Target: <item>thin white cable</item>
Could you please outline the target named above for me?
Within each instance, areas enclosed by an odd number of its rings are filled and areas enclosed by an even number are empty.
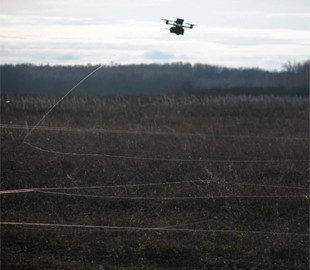
[[[168,197],[154,197],[142,196],[144,197],[138,196],[114,196],[92,195],[88,194],[70,193],[59,192],[43,191],[37,190],[34,192],[40,193],[56,195],[60,195],[76,197],[99,198],[104,199],[108,199],[131,200],[195,200],[222,199],[226,199],[230,198],[235,199],[244,199],[263,198],[267,199],[274,198],[301,198],[308,199],[307,195],[231,195],[209,196],[183,196],[177,197],[179,196],[172,197],[166,196]]]
[[[61,190],[85,190],[89,189],[122,188],[138,187],[159,186],[170,185],[185,184],[200,183],[207,184],[214,183],[220,185],[227,185],[248,186],[268,188],[280,188],[296,190],[309,190],[309,187],[286,186],[282,185],[270,185],[241,182],[222,181],[214,180],[185,180],[183,181],[160,182],[150,183],[146,183],[126,184],[110,185],[94,186],[90,186],[58,187],[52,187],[30,188],[25,189],[5,190],[0,190],[0,194],[21,193],[27,193],[37,191]]]
[[[127,184],[109,185],[97,186],[67,187],[63,187],[41,188],[34,188],[34,190],[40,190],[44,191],[53,190],[72,190],[89,189],[93,189],[116,188],[122,188],[139,187],[156,186],[171,185],[182,184],[203,183],[210,184],[208,183],[213,183],[221,185],[225,185],[226,184],[230,185],[251,186],[258,187],[277,188],[294,189],[309,190],[308,187],[285,186],[283,185],[273,185],[255,184],[243,182],[220,181],[216,180],[206,180],[200,179],[202,180],[191,180],[164,182],[145,183]]]
[[[172,132],[156,131],[130,130],[113,130],[93,128],[92,129],[82,128],[59,127],[55,126],[32,126],[18,125],[0,124],[0,128],[9,129],[23,129],[34,128],[38,130],[56,131],[75,132],[99,133],[120,134],[146,135],[154,135],[173,136],[196,137],[211,137],[234,138],[238,138],[261,139],[265,139],[288,140],[305,140],[309,141],[309,138],[303,137],[294,137],[272,136],[266,136],[244,135],[240,134],[240,135],[235,134],[231,135],[227,134],[217,134],[195,133]]]
[[[231,233],[252,234],[256,234],[261,235],[265,234],[270,235],[277,235],[296,236],[309,237],[309,233],[302,233],[282,232],[262,231],[240,230],[227,230],[205,229],[198,229],[176,228],[154,227],[139,227],[117,226],[91,225],[87,225],[65,224],[39,223],[17,222],[5,222],[1,221],[0,225],[35,226],[45,227],[76,228],[98,229],[105,230],[109,230],[113,231],[113,230],[136,231],[155,231],[178,232],[186,232],[217,233]]]
[[[7,194],[22,193],[27,193],[32,192],[36,189],[30,188],[26,189],[22,189],[8,190],[0,190],[0,194]]]
[[[90,73],[85,77],[81,80],[75,85],[62,97],[48,110],[38,122],[34,125],[30,131],[28,131],[24,139],[24,141],[31,135],[32,131],[36,129],[36,128],[48,115],[61,101],[65,98],[75,89],[81,84],[88,78],[104,66],[102,65],[100,65],[100,66]]]
[[[108,158],[129,159],[133,160],[156,161],[179,162],[201,162],[224,163],[278,163],[285,162],[283,163],[291,162],[289,163],[300,162],[309,162],[309,160],[296,160],[292,159],[274,160],[262,160],[264,159],[258,160],[228,160],[206,159],[191,159],[169,158],[159,158],[130,156],[118,155],[104,154],[86,153],[64,152],[57,151],[45,149],[34,145],[27,142],[23,142],[26,144],[36,150],[42,152],[60,155],[79,156],[97,157]]]

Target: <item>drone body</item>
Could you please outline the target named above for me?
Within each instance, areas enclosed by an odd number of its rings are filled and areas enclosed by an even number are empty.
[[[177,35],[183,35],[184,33],[184,28],[187,28],[192,29],[195,24],[186,23],[184,23],[188,25],[183,25],[184,19],[177,18],[176,21],[174,21],[166,19],[161,19],[167,22],[165,23],[173,26],[169,29],[171,33],[173,33]]]

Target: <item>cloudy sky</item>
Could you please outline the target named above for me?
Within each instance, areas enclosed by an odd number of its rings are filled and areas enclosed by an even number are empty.
[[[210,64],[233,67],[257,67],[270,70],[280,70],[283,64],[289,61],[303,61],[310,58],[310,0],[262,0],[256,1],[242,0],[81,0],[0,0],[0,64],[28,63],[41,64],[124,64],[183,62]],[[160,18],[176,19],[183,18],[188,22],[198,24],[193,30],[187,29],[184,36],[179,36],[169,33],[165,24]]]

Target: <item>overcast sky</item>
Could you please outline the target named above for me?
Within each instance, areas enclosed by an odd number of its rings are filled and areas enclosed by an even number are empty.
[[[241,0],[96,0],[0,0],[0,63],[66,64],[109,64],[113,63],[124,64],[183,62],[210,64],[233,67],[256,67],[272,70],[280,70],[283,64],[289,61],[303,61],[310,58],[310,0],[261,0],[257,1]],[[165,24],[160,18],[174,19],[183,18],[186,22],[198,24],[193,30],[187,29],[184,36],[179,36],[169,33]]]

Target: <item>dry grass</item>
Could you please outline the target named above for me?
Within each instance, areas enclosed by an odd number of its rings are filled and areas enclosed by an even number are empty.
[[[309,103],[308,98],[260,96],[256,97],[238,96],[207,97],[187,96],[101,97],[73,96],[68,98],[47,117],[42,126],[77,128],[81,130],[34,130],[27,140],[32,144],[53,151],[95,154],[104,154],[146,158],[232,160],[229,162],[187,162],[62,155],[38,151],[24,144],[25,129],[2,128],[1,133],[1,179],[1,189],[40,187],[82,186],[172,182],[203,179],[212,181],[177,184],[77,191],[68,192],[102,196],[182,197],[246,195],[270,196],[306,195],[309,184],[309,162],[233,162],[233,160],[309,160]],[[309,233],[309,201],[305,198],[229,198],[185,200],[137,200],[92,198],[36,193],[1,195],[1,220],[6,221],[144,227],[165,227],[193,223],[179,228],[186,228],[210,230],[239,230],[247,233],[152,232],[130,231],[85,231],[54,228],[50,229],[1,226],[2,269],[233,269],[307,269],[309,265],[309,238],[304,236],[259,234],[255,235],[249,231],[264,231],[296,233]],[[2,124],[25,124],[34,125],[58,98],[53,96],[1,96]],[[147,134],[108,133],[97,129],[163,132]],[[304,189],[244,185],[235,183],[299,187]],[[228,136],[221,135],[246,135],[250,137]],[[201,134],[218,135],[222,136],[202,136]],[[193,134],[182,136],[180,132]]]

